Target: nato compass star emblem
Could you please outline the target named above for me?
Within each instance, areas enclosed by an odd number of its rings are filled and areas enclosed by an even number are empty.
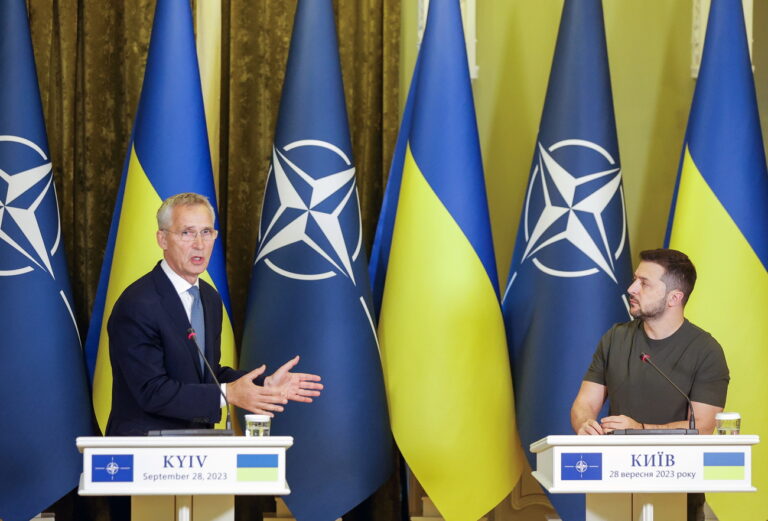
[[[271,270],[284,277],[306,281],[326,279],[339,275],[346,277],[355,285],[353,265],[361,250],[362,239],[361,224],[355,179],[355,169],[347,155],[335,145],[320,140],[301,140],[286,145],[282,151],[273,146],[272,165],[269,176],[273,178],[274,186],[278,201],[277,207],[264,210],[255,264],[263,261]],[[288,156],[299,152],[334,154],[339,167],[326,175],[316,177],[305,171]],[[297,255],[278,257],[275,253],[290,247],[306,247],[317,259],[319,268],[311,272],[305,267],[290,266],[291,259],[297,259]],[[351,232],[342,226],[342,214],[350,203],[357,206],[355,232],[357,236],[350,239],[344,236]],[[349,243],[355,244],[350,252]],[[265,193],[265,200],[271,199]]]
[[[344,277],[357,287],[353,266],[361,252],[362,232],[360,209],[355,178],[355,169],[349,157],[338,147],[325,141],[309,139],[295,141],[280,149],[274,147],[260,226],[259,243],[254,265],[262,262],[279,276],[305,282],[317,281],[338,276]],[[368,304],[361,293],[358,300],[368,320],[373,337],[378,345],[376,330]],[[313,172],[304,171],[302,164],[312,164]]]
[[[115,462],[111,461],[106,465],[105,469],[108,474],[112,476],[116,475],[119,471],[120,469],[119,465]]]
[[[37,270],[47,273],[55,281],[55,275],[51,260],[60,246],[61,232],[57,201],[52,173],[52,164],[43,149],[33,142],[22,137],[7,135],[0,135],[0,147],[17,147],[22,146],[26,149],[20,154],[35,158],[34,166],[21,171],[12,171],[4,165],[0,164],[0,247],[7,247],[18,253],[16,256],[20,263],[16,265],[0,267],[0,277],[18,276]],[[46,243],[36,212],[45,204],[56,204],[56,235],[50,248]],[[59,294],[68,310],[76,330],[77,328],[71,305],[64,291],[60,289]],[[53,202],[47,201],[49,194],[53,197]]]
[[[60,242],[60,226],[57,230],[56,238],[50,250],[46,246],[36,215],[36,211],[52,186],[52,164],[42,149],[34,143],[23,138],[5,135],[0,137],[0,142],[14,142],[30,148],[40,157],[40,164],[19,172],[8,172],[0,164],[0,240],[21,254],[29,264],[17,268],[0,270],[0,276],[11,276],[23,274],[38,268],[55,278],[50,259],[58,249]]]
[[[620,167],[610,153],[598,144],[580,139],[569,139],[555,143],[547,148],[541,143],[537,143],[537,153],[524,204],[523,230],[525,241],[525,249],[519,264],[530,261],[540,271],[550,276],[567,278],[582,277],[602,273],[618,285],[614,263],[626,248],[626,214]],[[582,163],[592,166],[588,172],[576,172],[569,170],[568,162],[574,158],[587,159]],[[622,220],[620,225],[604,218],[604,213],[619,204]],[[515,271],[507,288],[507,293],[516,276]]]
[[[92,467],[91,478],[93,482],[129,482],[133,481],[133,454],[126,455],[92,455]]]

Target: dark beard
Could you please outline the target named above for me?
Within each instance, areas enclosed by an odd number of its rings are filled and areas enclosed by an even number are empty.
[[[666,296],[665,298],[656,303],[651,307],[643,311],[638,304],[638,309],[634,312],[630,310],[630,314],[635,318],[645,320],[649,320],[657,318],[661,316],[664,312],[666,308]]]

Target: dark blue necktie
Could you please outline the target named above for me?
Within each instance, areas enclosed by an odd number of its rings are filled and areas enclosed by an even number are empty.
[[[203,306],[201,301],[199,288],[196,286],[192,286],[187,291],[193,298],[190,321],[193,328],[196,334],[197,345],[200,352],[200,360],[201,370],[203,370],[203,360],[205,349],[205,330]]]

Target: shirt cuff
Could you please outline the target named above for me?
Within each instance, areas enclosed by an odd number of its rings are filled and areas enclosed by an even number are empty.
[[[226,388],[227,384],[223,383],[220,387],[221,387],[221,392],[223,396],[220,395],[220,407],[225,407],[227,406],[227,402],[224,397],[226,396],[227,389]]]

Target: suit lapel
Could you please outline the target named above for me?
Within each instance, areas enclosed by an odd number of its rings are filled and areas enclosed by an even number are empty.
[[[180,297],[171,282],[165,274],[158,263],[152,272],[156,288],[163,302],[163,307],[168,315],[171,322],[178,331],[179,337],[184,342],[189,353],[191,362],[196,371],[201,381],[205,381],[205,375],[201,372],[199,352],[194,340],[188,338],[188,333],[191,326]]]

